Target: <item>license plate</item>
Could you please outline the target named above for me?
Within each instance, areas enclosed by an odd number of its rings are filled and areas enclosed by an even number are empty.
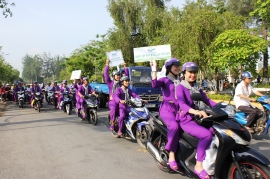
[[[152,107],[156,107],[156,104],[145,104],[145,107],[149,107],[147,108]]]

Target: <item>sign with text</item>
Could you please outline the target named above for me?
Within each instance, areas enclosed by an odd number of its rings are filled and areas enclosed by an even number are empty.
[[[79,79],[81,78],[81,70],[75,70],[76,71],[72,71],[71,77],[70,80]]]
[[[171,58],[171,46],[169,45],[161,45],[157,46],[152,46],[146,47],[134,48],[134,62],[143,62],[155,60],[166,60],[170,58]]]
[[[116,50],[114,51],[108,52],[106,53],[107,57],[108,59],[109,57],[110,63],[109,65],[112,66],[110,67],[117,66],[124,63],[124,60],[121,50]]]

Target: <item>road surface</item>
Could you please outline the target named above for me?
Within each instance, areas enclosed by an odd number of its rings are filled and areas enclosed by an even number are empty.
[[[17,106],[11,103],[7,108],[4,114],[0,119],[0,153],[0,179],[18,178],[33,179],[45,178],[56,179],[81,179],[85,178],[102,179],[163,179],[182,179],[187,178],[175,173],[165,173],[159,170],[156,166],[152,156],[146,151],[141,149],[137,143],[128,140],[113,138],[107,127],[106,117],[108,114],[108,109],[99,109],[98,113],[99,119],[98,125],[94,126],[85,123],[75,116],[74,112],[69,116],[61,111],[53,109],[52,106],[45,105],[42,109],[40,113],[29,107],[21,109]],[[256,137],[256,140],[252,140],[252,147],[259,150],[270,159],[270,153],[268,152],[270,148],[268,137]]]

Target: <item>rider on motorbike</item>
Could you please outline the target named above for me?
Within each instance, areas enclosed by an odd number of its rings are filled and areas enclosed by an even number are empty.
[[[33,85],[31,89],[30,90],[31,93],[30,106],[33,107],[32,102],[34,98],[36,92],[38,92],[42,93],[42,90],[36,81],[32,83],[34,84]],[[41,101],[44,99],[40,98],[43,99]]]
[[[45,98],[48,103],[48,98],[47,100],[48,96],[48,91],[52,90],[52,87],[50,82],[46,85],[45,90]]]
[[[20,81],[18,81],[18,84],[14,89],[15,102],[19,103],[18,102],[18,97],[17,92],[19,91],[23,91],[24,93],[25,90],[23,86],[22,87],[22,82]]]
[[[119,106],[115,101],[113,98],[113,95],[115,91],[118,87],[121,87],[120,77],[120,73],[119,71],[115,71],[112,73],[112,77],[113,79],[110,78],[109,73],[109,65],[110,61],[108,58],[106,61],[106,65],[104,69],[104,77],[105,81],[107,84],[109,88],[109,104],[110,114],[110,119],[111,121],[110,130],[114,130],[114,121],[117,114],[119,110]],[[126,67],[126,63],[124,63],[124,71],[126,76],[129,76],[128,71],[128,70]]]
[[[200,93],[204,99],[204,103],[212,107],[217,103],[212,101],[208,98],[200,87],[200,84],[196,83],[197,73],[198,75],[198,69],[197,65],[193,62],[187,62],[182,66],[183,79],[176,89],[177,98],[180,109],[178,115],[180,121],[180,125],[183,130],[190,135],[195,137],[199,139],[197,150],[197,157],[196,164],[194,169],[194,173],[195,173],[201,178],[210,178],[208,174],[204,169],[202,163],[206,156],[206,152],[205,152],[208,148],[212,140],[213,132],[214,134],[213,128],[206,129],[198,124],[194,121],[194,117],[197,116],[207,118],[208,116],[204,110],[198,110],[200,105],[196,102],[191,99],[191,93]],[[198,104],[199,105],[195,105],[195,103]]]
[[[93,90],[89,84],[89,81],[87,77],[84,77],[83,80],[83,84],[79,86],[79,89],[77,91],[79,97],[79,101],[78,99],[76,106],[77,109],[81,109],[82,111],[82,117],[85,118],[86,116],[84,105],[84,99],[83,99],[85,95],[92,94],[96,96],[97,96],[97,95],[94,90]],[[78,111],[76,111],[77,116],[78,115]]]
[[[180,82],[179,77],[178,78],[180,71],[180,64],[179,60],[175,58],[171,58],[165,62],[166,73],[166,77],[161,78],[157,80],[156,65],[156,61],[153,61],[153,65],[151,62],[152,70],[152,87],[157,88],[161,88],[162,90],[163,95],[163,100],[161,105],[159,111],[160,116],[166,124],[168,129],[168,142],[165,148],[167,150],[170,152],[169,157],[169,164],[171,169],[173,170],[177,170],[178,168],[177,164],[175,161],[175,153],[177,150],[178,143],[179,139],[179,134],[180,128],[179,124],[176,120],[176,116],[178,109],[178,107],[175,92],[176,84],[177,86]]]
[[[259,96],[263,96],[263,94],[254,89],[250,84],[253,78],[252,74],[250,72],[246,71],[247,72],[243,72],[241,76],[242,77],[242,81],[238,84],[235,90],[234,101],[236,108],[243,112],[248,114],[248,117],[246,127],[249,131],[250,133],[254,133],[254,130],[250,128],[255,124],[257,116],[261,113],[261,110],[260,110],[256,108],[252,107],[250,103],[251,101],[256,102],[256,98],[250,98],[251,93],[253,93]]]
[[[129,112],[129,107],[126,103],[131,97],[136,98],[140,98],[138,95],[133,92],[132,91],[132,90],[128,88],[130,83],[130,80],[128,76],[123,76],[122,78],[121,76],[120,82],[122,82],[122,86],[116,89],[115,93],[114,93],[113,97],[116,103],[119,104],[119,113],[118,124],[119,128],[118,135],[120,137],[122,137],[122,132],[124,119]],[[148,101],[143,101],[146,102]]]
[[[63,100],[63,96],[64,98],[63,93],[67,91],[68,92],[70,92],[70,90],[67,86],[67,80],[63,80],[62,85],[60,89],[60,95],[59,102],[60,106],[59,104],[59,109],[62,110],[62,104],[61,104]]]

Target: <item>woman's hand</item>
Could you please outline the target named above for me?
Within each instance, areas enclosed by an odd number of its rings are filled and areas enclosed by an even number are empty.
[[[125,104],[127,102],[124,100],[120,100],[120,103]]]
[[[108,66],[110,62],[109,58],[107,58],[106,63],[107,67]]]
[[[84,96],[80,94],[80,96],[79,94],[80,98],[84,98]]]
[[[196,115],[200,117],[201,119],[202,117],[205,118],[210,117],[204,112],[206,111],[199,111],[197,110],[195,114]]]
[[[145,103],[148,103],[148,101],[146,100],[141,100]]]

